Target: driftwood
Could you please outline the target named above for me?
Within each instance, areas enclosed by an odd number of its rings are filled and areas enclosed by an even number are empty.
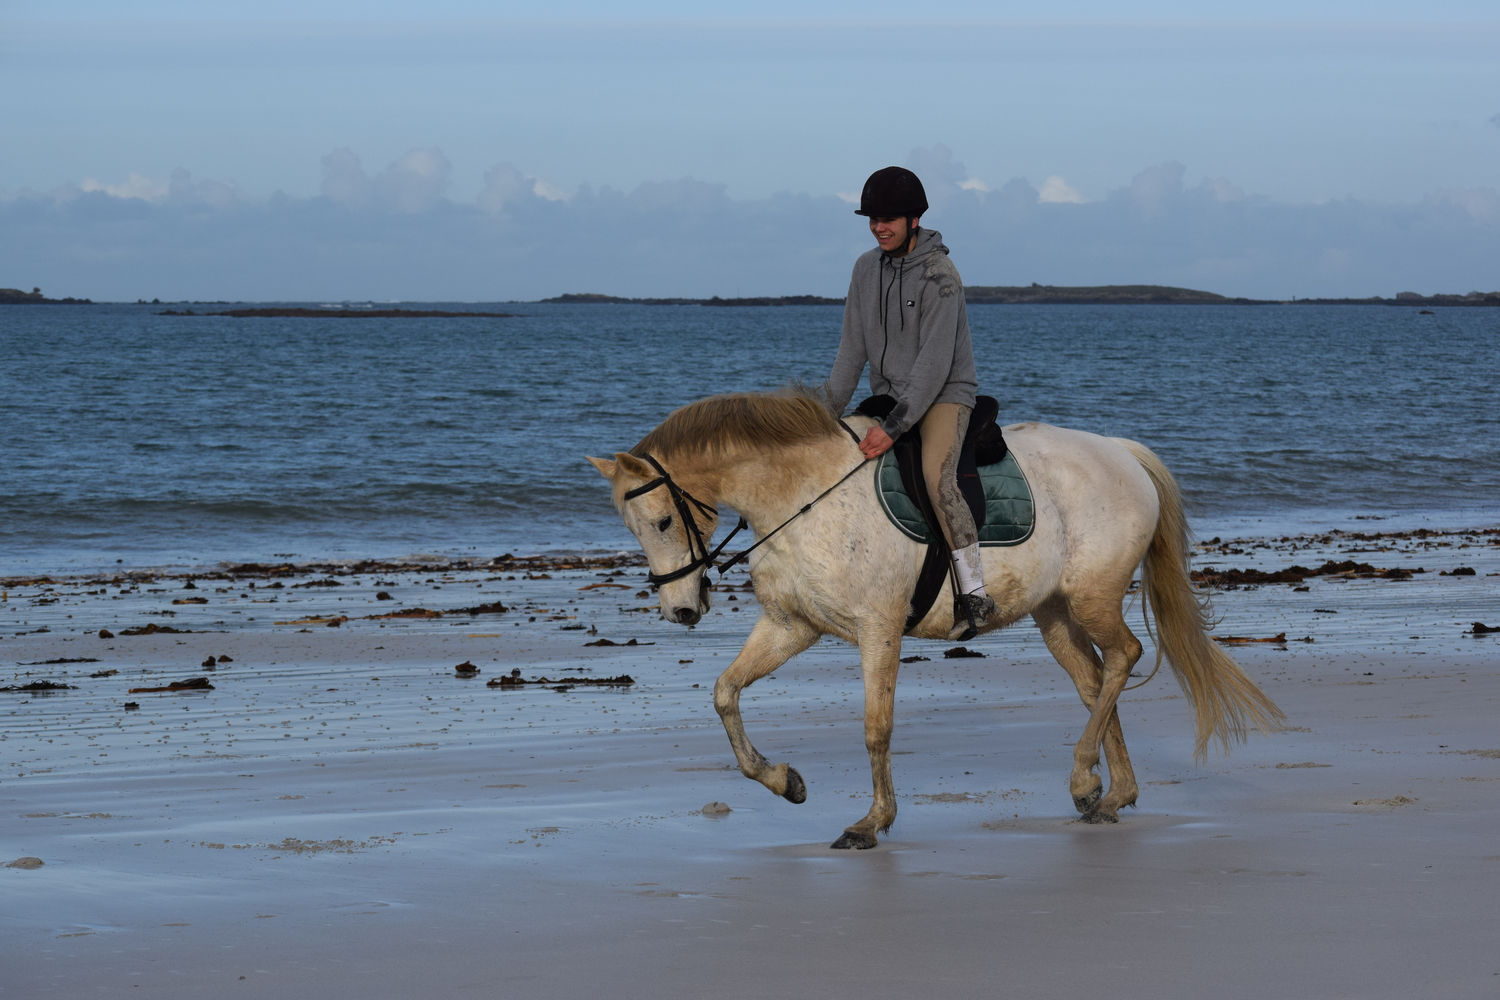
[[[493,679],[487,682],[487,687],[503,689],[518,689],[529,686],[550,688],[554,690],[565,691],[575,686],[608,687],[629,687],[635,683],[632,677],[627,674],[604,678],[588,677],[565,677],[554,679],[543,677],[528,679],[522,677],[519,668],[514,668],[510,673]]]
[[[209,690],[213,691],[214,687],[206,677],[196,677],[185,680],[173,682],[165,686],[143,687],[132,688],[127,691],[131,694],[140,693],[168,693]]]
[[[1226,645],[1239,645],[1261,643],[1265,644],[1286,645],[1288,641],[1310,643],[1314,640],[1309,636],[1298,639],[1288,640],[1285,632],[1273,636],[1265,637],[1223,636],[1210,636],[1214,641]]]

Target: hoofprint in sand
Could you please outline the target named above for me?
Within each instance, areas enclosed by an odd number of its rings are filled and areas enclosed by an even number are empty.
[[[746,721],[761,746],[802,770],[810,798],[794,807],[739,776],[711,703],[712,680],[734,655],[757,611],[746,577],[731,572],[695,630],[662,624],[633,559],[307,566],[0,583],[0,797],[0,997],[246,995],[569,997],[607,982],[617,996],[950,995],[1072,996],[1090,984],[1123,996],[1493,996],[1500,978],[1492,931],[1500,869],[1500,637],[1474,628],[1500,625],[1500,532],[1488,531],[1225,540],[1202,544],[1195,563],[1211,584],[1234,655],[1290,716],[1290,729],[1194,766],[1189,706],[1164,676],[1122,698],[1121,716],[1142,785],[1140,806],[1106,829],[1075,823],[1066,778],[1084,709],[1032,629],[1021,625],[968,645],[983,657],[944,657],[948,643],[909,643],[898,691],[894,749],[902,812],[891,837],[872,853],[833,854],[825,836],[868,792],[857,655],[826,640],[746,692]],[[1258,575],[1295,566],[1322,571],[1277,583]]]

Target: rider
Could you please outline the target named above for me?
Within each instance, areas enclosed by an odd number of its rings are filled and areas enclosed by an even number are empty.
[[[866,217],[877,245],[856,260],[846,301],[840,346],[824,391],[831,406],[839,413],[847,406],[868,362],[871,391],[895,398],[895,406],[879,425],[871,427],[858,447],[869,460],[888,450],[900,435],[915,428],[920,432],[926,488],[952,555],[956,598],[954,639],[968,639],[994,615],[996,605],[986,592],[976,526],[957,485],[956,470],[977,387],[962,281],[937,231],[918,227],[928,204],[920,179],[909,170],[891,165],[872,174],[864,185],[857,214]]]

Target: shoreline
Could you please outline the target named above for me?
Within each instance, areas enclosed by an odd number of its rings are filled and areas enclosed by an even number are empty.
[[[334,559],[232,560],[207,561],[197,566],[117,566],[107,569],[28,574],[0,574],[0,588],[45,585],[103,585],[127,582],[186,581],[231,581],[239,579],[272,579],[314,575],[355,576],[382,573],[461,572],[534,572],[643,568],[646,560],[637,547],[629,550],[547,552],[523,554],[508,552],[489,558],[435,555],[382,558],[356,557]],[[1243,533],[1194,539],[1192,554],[1194,580],[1211,588],[1215,571],[1204,569],[1209,563],[1236,556],[1256,560],[1249,568],[1262,572],[1274,552],[1300,554],[1311,550],[1347,554],[1455,549],[1500,549],[1500,526],[1485,524],[1480,526],[1391,528],[1370,530],[1338,528],[1304,532],[1271,531],[1264,534]],[[1320,575],[1306,570],[1302,576]]]

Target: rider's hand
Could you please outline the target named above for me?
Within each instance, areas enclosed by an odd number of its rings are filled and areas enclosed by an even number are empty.
[[[870,428],[858,446],[866,459],[873,459],[878,457],[893,446],[894,442],[881,426],[877,425]]]

